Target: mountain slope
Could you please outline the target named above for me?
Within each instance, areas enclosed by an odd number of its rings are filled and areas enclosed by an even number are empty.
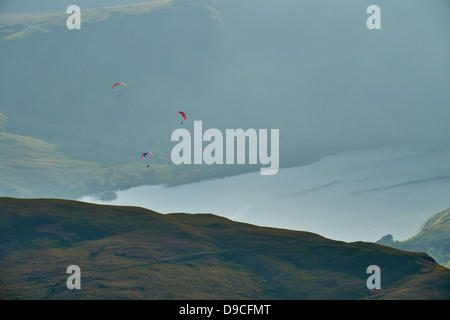
[[[161,183],[174,174],[173,168],[163,164],[152,164],[152,168],[147,168],[144,163],[136,161],[127,164],[106,166],[99,162],[75,160],[71,159],[67,154],[63,153],[54,145],[39,139],[0,131],[0,196],[33,197],[73,198],[92,193],[102,194],[109,190],[121,189],[152,182]],[[180,175],[180,179],[184,179],[189,172],[184,175]]]
[[[349,243],[333,241],[311,233],[260,227],[235,222],[209,214],[162,214],[136,207],[103,206],[65,200],[57,200],[0,198],[0,218],[1,262],[0,295],[2,299],[368,299],[448,299],[450,283],[449,270],[437,265],[432,258],[422,253],[411,253],[371,243]],[[374,263],[381,268],[382,289],[371,291],[366,287],[366,268]],[[65,268],[75,264],[81,268],[81,290],[67,290]]]
[[[414,236],[404,241],[394,241],[392,235],[388,235],[377,241],[377,243],[408,251],[416,251],[425,252],[434,258],[439,263],[447,267],[450,267],[450,209],[447,209],[431,217],[425,224],[420,232]]]
[[[61,27],[61,22],[65,22],[69,15],[65,10],[70,4],[66,6],[60,4],[53,7],[59,10],[51,10],[54,12],[37,14],[21,14],[17,13],[9,14],[0,14],[0,33],[1,31],[0,43],[6,41],[18,38],[25,38],[36,32],[49,32],[49,28]],[[93,23],[112,18],[117,19],[123,16],[144,14],[158,9],[170,6],[173,0],[156,0],[130,4],[120,6],[107,6],[96,9],[86,9],[82,5],[82,23]]]

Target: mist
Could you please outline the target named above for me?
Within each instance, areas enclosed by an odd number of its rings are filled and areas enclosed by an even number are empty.
[[[173,187],[157,186],[145,186],[117,191],[118,197],[110,201],[102,201],[96,196],[83,197],[78,200],[94,203],[144,207],[163,213],[183,212],[192,213],[213,213],[236,221],[265,226],[313,232],[332,239],[346,241],[375,241],[389,233],[397,240],[405,240],[417,234],[423,225],[431,216],[450,207],[448,192],[450,188],[450,169],[448,165],[450,157],[450,145],[404,145],[400,146],[353,150],[326,157],[309,165],[283,169],[276,175],[263,177],[256,173],[247,173],[221,179],[216,179]]]
[[[5,126],[8,132],[38,137],[54,144],[72,158],[106,163],[127,163],[148,149],[158,154],[154,161],[170,164],[171,132],[180,126],[177,110],[184,110],[189,116],[183,127],[192,131],[193,120],[202,120],[205,128],[230,129],[280,129],[280,167],[287,167],[307,164],[331,154],[356,148],[417,143],[449,143],[450,95],[449,86],[450,62],[450,33],[449,4],[445,1],[377,1],[382,13],[381,30],[368,30],[366,9],[372,1],[281,1],[229,0],[225,1],[188,2],[173,1],[173,5],[142,15],[126,15],[84,22],[80,31],[70,31],[65,28],[65,7],[61,9],[62,25],[48,32],[36,32],[27,37],[2,42],[0,51],[2,55],[0,85],[1,112],[9,119]],[[215,176],[224,170],[232,174],[244,171],[257,171],[259,167],[209,167]],[[119,80],[129,84],[120,97],[111,91],[111,85]],[[41,10],[56,10],[55,2],[42,2]],[[6,0],[0,8],[5,11],[15,6]],[[114,1],[99,1],[98,5],[117,5]],[[38,6],[22,0],[32,12]],[[78,1],[82,9],[86,2]]]
[[[42,0],[38,1],[32,0],[2,0],[0,4],[0,13],[29,14],[40,14],[44,13],[65,11],[66,8],[71,5],[78,5],[80,8],[85,9],[100,8],[110,6],[116,6],[130,4],[138,2],[143,2],[145,1],[127,0]]]

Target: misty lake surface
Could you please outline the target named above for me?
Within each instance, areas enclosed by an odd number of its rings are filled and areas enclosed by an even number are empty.
[[[409,145],[353,150],[326,157],[309,165],[280,169],[277,175],[269,176],[261,176],[258,171],[235,176],[172,187],[158,185],[137,187],[126,190],[119,190],[117,199],[110,202],[101,201],[94,196],[82,197],[80,201],[103,204],[141,206],[161,213],[183,212],[188,213],[211,213],[237,221],[265,226],[313,232],[332,239],[346,241],[375,241],[387,234],[392,234],[395,240],[404,240],[416,234],[424,223],[433,215],[450,207],[450,146],[430,145]]]

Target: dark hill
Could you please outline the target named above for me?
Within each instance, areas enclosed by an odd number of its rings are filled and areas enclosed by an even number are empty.
[[[0,252],[1,256],[0,299],[372,299],[448,299],[450,295],[450,272],[424,253],[413,253],[371,243],[349,243],[334,241],[312,233],[260,227],[236,222],[210,214],[162,214],[136,207],[103,206],[65,200],[0,198]],[[381,268],[381,290],[370,290],[366,287],[367,267],[375,264]],[[78,265],[81,270],[81,290],[68,290],[66,268],[71,265]]]

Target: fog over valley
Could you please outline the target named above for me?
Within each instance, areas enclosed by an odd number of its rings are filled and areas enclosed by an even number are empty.
[[[376,1],[381,11],[380,29],[368,29],[370,1],[256,0],[76,1],[44,1],[19,0],[0,2],[0,196],[32,198],[45,197],[90,200],[119,197],[111,203],[144,206],[160,212],[209,212],[251,223],[318,232],[328,237],[350,241],[361,239],[373,241],[390,232],[400,240],[413,235],[430,216],[448,206],[450,90],[450,35],[449,2],[444,0]],[[258,140],[245,139],[244,158],[239,158],[239,142],[228,148],[227,134],[230,130],[241,130],[253,134]],[[80,6],[81,29],[67,29],[67,7],[73,4]],[[195,123],[202,123],[201,135],[196,135]],[[263,175],[268,166],[272,177]]]

